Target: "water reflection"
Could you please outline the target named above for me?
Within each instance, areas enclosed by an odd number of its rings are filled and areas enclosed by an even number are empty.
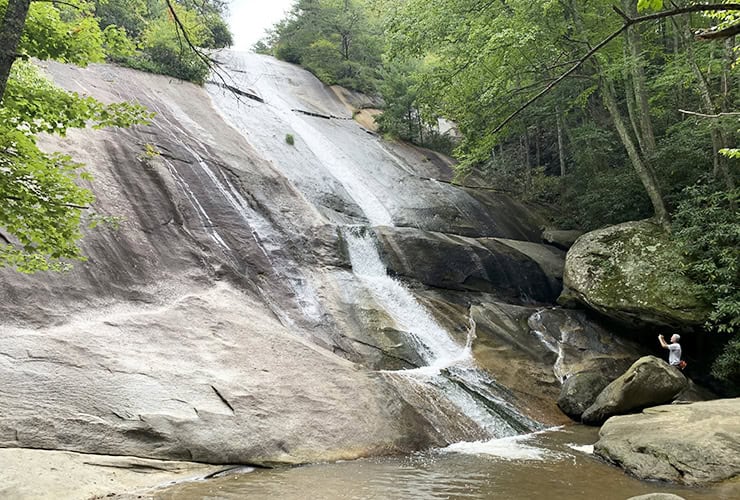
[[[238,474],[207,481],[185,483],[157,492],[155,498],[162,500],[186,500],[279,499],[284,500],[327,499],[377,500],[434,499],[513,499],[623,500],[632,496],[654,492],[674,493],[688,500],[729,499],[740,498],[740,483],[702,489],[695,489],[655,483],[642,482],[627,476],[617,469],[602,463],[587,453],[587,445],[597,440],[596,429],[575,426],[566,429],[534,435],[526,439],[511,439],[510,448],[522,447],[539,449],[540,453],[517,457],[515,453],[488,453],[483,443],[478,443],[479,447],[462,445],[406,457],[370,459],[330,464],[319,464],[286,469],[260,470],[247,474]],[[501,440],[497,443],[489,443],[488,451],[508,448]]]

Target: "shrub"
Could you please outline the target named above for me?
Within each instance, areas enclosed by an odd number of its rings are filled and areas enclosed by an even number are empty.
[[[285,142],[290,145],[293,146],[295,142],[294,136],[293,135],[288,133],[285,137]]]
[[[703,287],[705,297],[713,306],[707,326],[711,331],[732,336],[724,352],[716,361],[713,367],[713,374],[719,378],[740,384],[740,250],[740,211],[737,206],[740,201],[740,188],[729,190],[723,189],[712,183],[701,182],[684,190],[684,198],[674,216],[674,229],[676,238],[688,260],[686,272],[692,279]]]

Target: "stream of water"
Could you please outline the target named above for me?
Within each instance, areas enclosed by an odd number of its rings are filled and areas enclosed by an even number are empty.
[[[650,493],[673,493],[687,500],[728,500],[740,498],[740,484],[699,489],[639,481],[594,458],[588,445],[597,439],[597,429],[580,426],[530,435],[506,438],[483,443],[469,443],[403,457],[378,458],[328,464],[318,464],[299,467],[262,470],[230,475],[206,481],[189,481],[157,491],[154,496],[158,500],[202,500],[268,499],[295,500],[317,499],[328,500],[493,499],[519,500],[542,499],[594,500],[624,500],[632,496]]]

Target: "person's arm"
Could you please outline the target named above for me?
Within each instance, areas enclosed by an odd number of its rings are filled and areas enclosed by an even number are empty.
[[[661,345],[661,347],[668,349],[668,345],[665,341],[664,337],[662,334],[658,336],[658,339]]]

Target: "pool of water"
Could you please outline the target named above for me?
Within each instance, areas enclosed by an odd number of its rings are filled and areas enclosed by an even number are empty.
[[[597,440],[597,429],[580,426],[572,426],[516,438],[507,438],[484,443],[460,443],[445,449],[429,451],[408,456],[365,459],[347,462],[318,464],[290,468],[260,469],[207,480],[188,481],[166,487],[156,492],[154,498],[161,500],[240,499],[412,499],[516,499],[623,500],[632,496],[655,492],[676,494],[688,500],[740,498],[740,482],[705,488],[691,488],[637,480],[625,474],[619,469],[602,462],[592,455],[590,445]]]

